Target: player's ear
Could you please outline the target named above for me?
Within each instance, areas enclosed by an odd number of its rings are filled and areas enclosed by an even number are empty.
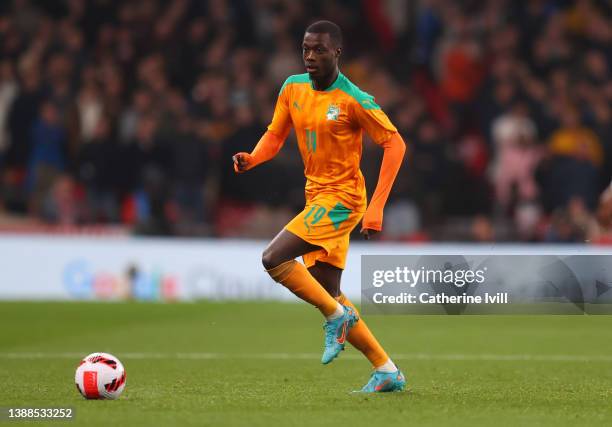
[[[337,47],[335,50],[335,57],[338,58],[340,57],[342,50],[342,48],[341,47]]]

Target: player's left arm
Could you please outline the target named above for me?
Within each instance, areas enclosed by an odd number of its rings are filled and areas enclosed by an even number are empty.
[[[377,184],[373,195],[363,217],[361,233],[368,238],[372,231],[378,232],[382,230],[383,215],[383,211],[395,179],[401,167],[406,148],[404,141],[398,132],[394,132],[389,139],[379,144],[383,147],[384,153]]]
[[[374,141],[384,149],[384,153],[377,184],[363,218],[361,232],[367,239],[374,232],[382,231],[383,210],[396,177],[402,164],[406,149],[406,145],[401,136],[383,111],[372,100],[361,104],[355,108],[355,114],[361,127],[367,132]]]

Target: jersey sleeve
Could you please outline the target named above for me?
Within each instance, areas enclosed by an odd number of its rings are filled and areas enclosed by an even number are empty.
[[[393,125],[388,117],[374,101],[373,97],[369,96],[354,103],[352,111],[353,118],[360,127],[365,130],[375,143],[380,145],[391,138],[397,131],[396,127]]]
[[[267,129],[270,132],[284,140],[287,136],[292,125],[292,120],[291,120],[289,104],[290,90],[290,86],[285,83],[280,92],[276,104],[272,120]]]

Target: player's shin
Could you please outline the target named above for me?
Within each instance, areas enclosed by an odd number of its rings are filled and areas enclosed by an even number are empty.
[[[376,370],[384,371],[390,369],[395,372],[397,369],[385,351],[370,330],[360,315],[360,321],[356,323],[354,327],[350,330],[347,338],[349,342],[367,358]],[[357,309],[349,299],[343,293],[335,299],[344,306],[351,307],[358,313]]]
[[[291,260],[272,268],[267,271],[273,279],[284,286],[301,299],[317,307],[326,318],[333,317],[338,310],[339,304],[308,271],[305,266],[295,260]]]

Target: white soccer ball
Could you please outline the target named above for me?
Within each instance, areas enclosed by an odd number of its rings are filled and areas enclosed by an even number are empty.
[[[82,359],[76,371],[75,378],[76,386],[80,393],[87,399],[116,399],[121,395],[126,383],[126,372],[121,362],[113,355],[106,353],[93,353]]]

